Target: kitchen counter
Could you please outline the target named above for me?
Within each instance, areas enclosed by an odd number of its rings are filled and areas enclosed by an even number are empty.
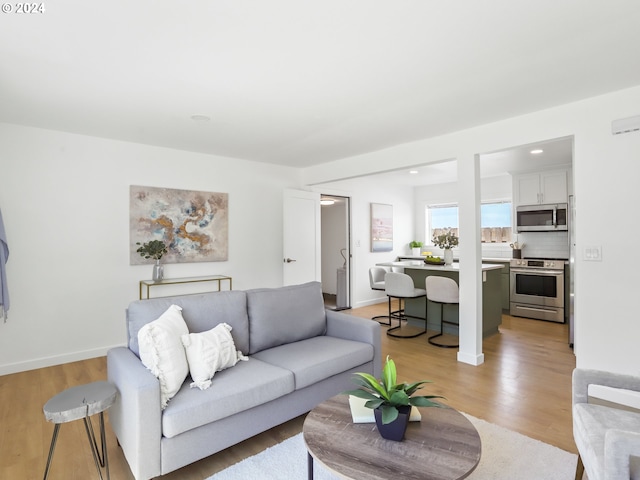
[[[482,263],[482,270],[483,282],[482,287],[483,319],[483,336],[486,337],[498,333],[498,328],[502,320],[502,272],[504,264]],[[405,260],[401,261],[377,263],[378,266],[404,268],[404,272],[412,278],[416,288],[425,288],[425,280],[427,276],[436,275],[452,278],[459,284],[460,263],[455,262],[451,265],[430,265],[421,260]],[[423,328],[425,319],[425,298],[405,299],[405,312],[413,318],[408,319],[410,324]],[[440,331],[440,305],[429,302],[427,309],[427,330]],[[444,319],[455,323],[459,323],[459,305],[447,305],[444,309]],[[458,335],[457,327],[445,324],[444,332]]]
[[[460,264],[457,261],[450,265],[434,265],[425,263],[424,260],[404,260],[400,261],[378,263],[377,266],[410,268],[413,269],[429,270],[440,271],[459,272],[460,268]],[[482,268],[483,272],[491,270],[495,270],[504,268],[504,265],[497,264],[483,263]]]
[[[510,263],[512,257],[482,257],[483,263]],[[424,260],[425,256],[413,256],[410,255],[406,256],[399,256],[397,257],[399,261],[408,260]],[[454,258],[454,263],[459,262],[459,258]]]

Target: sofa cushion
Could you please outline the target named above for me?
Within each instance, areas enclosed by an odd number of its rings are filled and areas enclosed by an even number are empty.
[[[181,336],[189,332],[181,314],[181,307],[172,304],[159,318],[143,326],[138,333],[138,340],[140,347],[140,357],[143,364],[154,375],[159,379],[161,408],[165,408],[169,400],[177,393],[188,374],[189,370],[185,351],[181,341]]]
[[[156,319],[172,304],[182,307],[182,313],[190,333],[196,333],[203,332],[211,329],[220,323],[227,323],[233,328],[232,335],[237,349],[246,354],[249,350],[249,332],[246,305],[246,296],[244,291],[223,291],[203,294],[156,298],[135,301],[130,304],[127,310],[128,346],[139,357],[139,349],[137,337],[138,330],[145,324]]]
[[[326,330],[326,319],[320,282],[309,282],[309,283],[272,289],[257,289],[246,291],[247,297],[247,307],[249,319],[250,343],[249,353],[252,354],[269,348],[302,340],[324,334]]]
[[[191,389],[188,381],[184,383],[179,391],[162,414],[162,432],[165,437],[173,437],[182,433],[273,400],[294,391],[294,378],[290,371],[266,363],[251,357],[247,362],[240,362],[232,368],[217,373],[213,379],[211,387],[207,390]]]
[[[231,327],[225,323],[221,323],[212,329],[205,332],[193,333],[182,335],[181,339],[184,346],[192,379],[191,387],[197,387],[202,390],[207,389],[211,384],[211,380],[215,373],[235,365],[240,360],[249,360],[235,346],[231,333]]]
[[[252,357],[286,369],[293,372],[295,380],[295,389],[298,390],[340,373],[350,370],[373,360],[374,356],[374,350],[371,344],[353,341],[326,336],[319,336],[297,342],[283,345],[259,352]]]

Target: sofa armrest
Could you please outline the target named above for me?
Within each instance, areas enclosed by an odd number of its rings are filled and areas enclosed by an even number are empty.
[[[116,386],[118,393],[116,401],[109,411],[109,419],[131,469],[137,480],[146,480],[161,475],[160,445],[161,441],[161,409],[159,380],[141,363],[139,358],[130,350],[124,347],[117,347],[108,351],[107,360],[108,380]]]
[[[600,385],[615,388],[636,391],[640,391],[640,377],[597,370],[576,368],[573,373],[573,404],[582,403],[588,403],[588,393],[589,385]]]
[[[380,324],[369,319],[361,318],[331,310],[326,310],[327,322],[327,330],[326,335],[329,336],[367,343],[372,345],[374,349],[374,357],[373,361],[374,371],[371,373],[377,378],[381,377],[382,367],[381,338],[381,329]]]

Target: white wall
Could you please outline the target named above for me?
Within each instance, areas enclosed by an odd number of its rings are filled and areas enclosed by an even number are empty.
[[[611,104],[602,103],[603,115],[587,125],[575,144],[574,187],[576,202],[576,313],[580,319],[576,327],[577,357],[579,366],[593,367],[633,374],[640,374],[640,350],[637,346],[640,335],[640,324],[637,305],[640,282],[634,262],[633,248],[627,248],[638,235],[638,217],[636,209],[640,204],[640,189],[638,183],[640,152],[640,132],[616,136],[610,134],[610,120],[640,114],[640,95],[616,98]],[[583,251],[589,246],[602,247],[602,262],[584,261]]]
[[[577,364],[582,367],[602,368],[614,371],[640,374],[640,351],[637,347],[640,329],[635,299],[640,283],[629,257],[627,248],[636,230],[634,208],[640,204],[640,190],[637,185],[638,160],[640,156],[640,132],[611,136],[611,121],[640,114],[640,86],[629,89],[435,138],[406,144],[360,156],[307,168],[303,173],[303,183],[329,181],[403,167],[461,157],[467,163],[476,154],[557,138],[574,135],[574,190],[576,201],[576,247],[575,284],[576,344]],[[584,261],[581,251],[592,245],[602,246],[602,262]],[[461,191],[459,195],[467,197],[475,193]],[[465,162],[457,169],[471,167]]]
[[[138,298],[138,280],[151,277],[151,265],[129,266],[129,188],[131,184],[206,191],[227,192],[229,196],[229,260],[225,262],[175,264],[165,265],[165,276],[172,277],[212,274],[232,275],[234,289],[282,285],[282,188],[298,186],[298,173],[294,169],[232,159],[5,124],[0,124],[0,202],[10,249],[7,271],[11,302],[8,322],[0,325],[0,375],[104,354],[108,348],[126,342],[124,311],[129,302]]]

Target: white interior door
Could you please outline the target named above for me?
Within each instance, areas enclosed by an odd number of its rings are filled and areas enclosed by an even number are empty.
[[[321,264],[320,193],[287,189],[284,193],[283,200],[283,285],[290,285],[299,284],[311,281],[321,281]]]

